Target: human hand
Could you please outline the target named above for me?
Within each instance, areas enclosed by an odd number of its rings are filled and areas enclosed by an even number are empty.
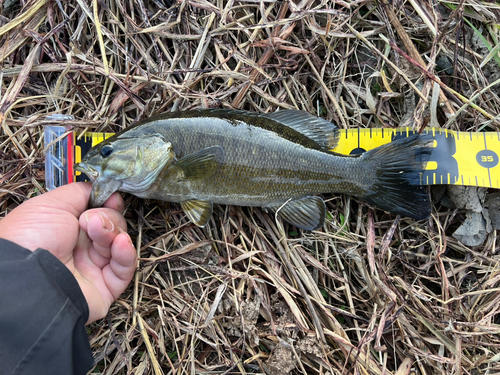
[[[32,251],[41,248],[49,251],[63,263],[75,277],[86,299],[89,309],[88,324],[106,315],[112,302],[118,298],[130,282],[135,271],[137,261],[135,249],[126,230],[126,222],[121,213],[124,209],[124,201],[118,193],[113,194],[101,208],[86,210],[92,187],[90,183],[73,183],[61,187],[42,195],[30,199],[19,206],[0,221],[0,237],[11,241]]]

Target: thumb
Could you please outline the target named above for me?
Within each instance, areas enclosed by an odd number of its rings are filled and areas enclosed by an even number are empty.
[[[56,210],[60,210],[68,212],[77,218],[88,209],[88,204],[92,188],[92,182],[78,182],[61,186],[53,190],[29,200],[23,204],[38,205],[48,206]],[[124,211],[124,202],[119,193],[114,193],[105,203],[102,207],[110,208],[120,212]]]
[[[78,182],[80,183],[73,183],[59,187],[44,194],[31,199],[24,204],[49,206],[53,209],[58,210],[65,211],[72,214],[75,218],[79,218],[82,213],[87,210],[90,195],[92,188],[92,184],[89,182],[84,183]]]
[[[88,182],[79,182],[62,186],[47,193],[31,199],[25,203],[29,204],[49,206],[54,209],[68,212],[77,218],[88,209],[88,204],[92,188],[92,183]],[[104,205],[104,207],[113,209],[120,212],[124,211],[124,204],[123,200],[119,194],[115,193],[108,199]]]

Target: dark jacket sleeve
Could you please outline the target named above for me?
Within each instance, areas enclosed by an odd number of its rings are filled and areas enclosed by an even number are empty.
[[[85,374],[92,368],[93,360],[85,325],[88,318],[88,305],[75,278],[67,268],[48,251],[40,249],[32,252],[9,241],[0,239],[0,374]]]

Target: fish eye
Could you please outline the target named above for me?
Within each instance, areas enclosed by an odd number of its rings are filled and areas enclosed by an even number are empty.
[[[109,156],[113,152],[113,148],[112,146],[108,144],[109,145],[105,145],[101,148],[100,152],[102,156],[103,157],[105,158]]]

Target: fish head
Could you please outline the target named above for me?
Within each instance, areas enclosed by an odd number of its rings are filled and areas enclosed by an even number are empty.
[[[174,161],[174,154],[171,143],[166,141],[160,134],[150,134],[137,137],[112,137],[93,147],[85,156],[82,161],[75,166],[76,170],[86,174],[93,183],[93,187],[90,198],[89,207],[93,208],[102,206],[107,199],[116,191],[128,192],[137,195],[146,190],[152,185],[163,168]]]

